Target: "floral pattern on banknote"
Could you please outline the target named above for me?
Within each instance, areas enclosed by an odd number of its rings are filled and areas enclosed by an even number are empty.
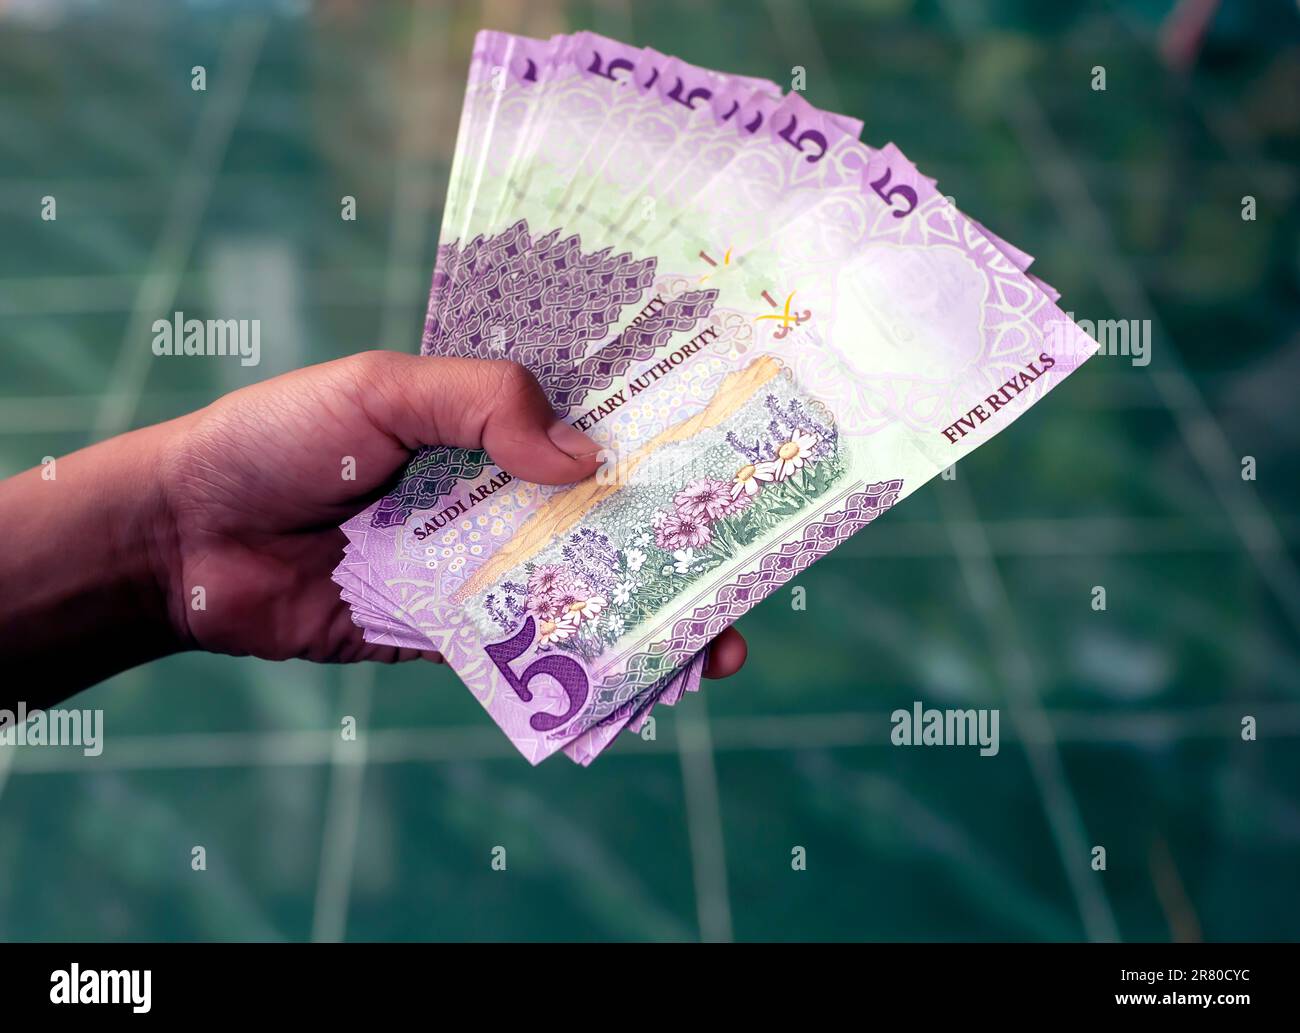
[[[541,549],[469,608],[496,626],[484,626],[485,639],[514,634],[529,617],[535,622],[537,652],[560,651],[592,662],[713,571],[744,556],[768,534],[813,506],[843,475],[846,465],[835,423],[823,406],[800,397],[789,378],[778,378],[755,394],[726,424],[690,440],[691,460],[680,454],[661,466],[667,476],[624,486],[610,498],[596,505],[571,533]]]
[[[662,671],[672,671],[771,592],[779,588],[892,507],[903,492],[903,480],[891,478],[852,489],[845,500],[822,518],[807,524],[799,536],[764,554],[757,566],[719,587],[713,600],[695,608],[674,621],[661,638],[629,656],[625,669],[609,676],[596,692],[598,700],[624,698],[627,685],[642,685]]]

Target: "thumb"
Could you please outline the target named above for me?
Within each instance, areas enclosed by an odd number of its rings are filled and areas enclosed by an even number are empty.
[[[374,424],[412,450],[425,444],[485,449],[495,463],[519,479],[546,484],[563,484],[582,480],[596,472],[599,444],[556,416],[535,377],[520,364],[508,361],[410,355],[379,350],[358,358],[367,363],[360,378],[360,400]]]

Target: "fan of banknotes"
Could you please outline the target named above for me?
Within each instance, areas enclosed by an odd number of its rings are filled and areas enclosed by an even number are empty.
[[[860,142],[861,122],[818,109],[773,83],[692,66],[677,58],[583,32],[542,41],[481,31],[472,56],[422,343],[423,354],[512,358],[533,371],[559,414],[604,446],[596,478],[553,488],[512,480],[485,452],[437,447],[418,452],[388,495],[344,525],[349,544],[334,577],[368,641],[439,651],[518,749],[534,764],[557,751],[587,765],[621,733],[698,688],[708,642],[758,602],[1024,413],[1097,348],[1056,306],[1057,293],[1027,271],[1032,259],[964,214],[892,144],[878,148]]]

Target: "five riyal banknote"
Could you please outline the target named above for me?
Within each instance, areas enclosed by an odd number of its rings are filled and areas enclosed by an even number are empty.
[[[535,374],[559,414],[603,446],[601,471],[587,482],[551,488],[514,480],[482,451],[431,447],[416,454],[391,493],[344,525],[349,544],[334,576],[368,640],[440,652],[513,743],[534,764],[559,750],[584,765],[652,710],[698,688],[707,643],[759,601],[1022,415],[1097,348],[1056,306],[1057,293],[1028,271],[1033,259],[964,214],[893,145],[875,148],[860,142],[861,122],[822,110],[764,80],[729,75],[586,33],[542,41],[483,31],[472,56],[422,345],[423,354],[512,358]]]

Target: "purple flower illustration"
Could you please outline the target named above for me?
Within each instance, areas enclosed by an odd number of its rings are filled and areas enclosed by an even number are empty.
[[[580,609],[592,599],[600,597],[585,579],[562,566],[552,564],[539,566],[532,571],[528,579],[526,611],[540,621],[561,621],[575,608]]]
[[[726,505],[722,516],[730,516],[747,508],[754,500],[754,495],[758,488],[752,493],[742,489],[735,491],[730,490],[726,499]]]
[[[828,457],[835,449],[837,434],[833,422],[826,422],[813,416],[799,399],[792,399],[783,409],[774,396],[770,395],[765,400],[766,407],[774,418],[769,427],[773,447],[778,453],[782,445],[800,439],[812,439],[813,443],[810,450],[803,453],[804,460],[816,461]],[[767,458],[785,462],[788,456],[769,454]]]
[[[728,432],[726,439],[736,452],[747,460],[748,465],[756,465],[770,457],[765,447],[762,439],[756,439],[752,445],[742,442],[734,432]]]
[[[529,577],[527,588],[530,599],[549,596],[554,593],[561,583],[569,577],[568,572],[563,567],[556,565],[544,565],[536,568]]]
[[[527,586],[508,580],[499,586],[500,596],[494,592],[487,595],[484,602],[487,613],[505,632],[513,631],[527,611]]]
[[[575,604],[582,604],[593,594],[589,585],[577,578],[569,578],[552,592],[550,596],[551,601],[563,612]]]
[[[727,482],[710,478],[704,478],[693,482],[674,496],[674,502],[678,511],[710,524],[726,512],[729,499],[730,486]]]
[[[570,535],[562,551],[562,555],[568,572],[579,579],[586,587],[589,595],[593,589],[606,596],[612,591],[620,558],[619,552],[607,535],[588,527],[583,527]]]
[[[560,615],[562,611],[560,606],[551,594],[530,596],[527,605],[527,611],[539,620],[554,620]]]
[[[836,451],[837,431],[833,423],[815,417],[799,399],[793,399],[783,407],[773,394],[765,397],[765,406],[772,417],[766,427],[766,436],[755,439],[752,444],[742,441],[733,433],[727,434],[727,441],[747,462],[741,469],[747,476],[736,479],[744,482],[744,490],[752,494],[758,487],[752,483],[755,467],[760,480],[783,479],[802,466],[802,462],[814,462],[826,458]],[[804,446],[799,449],[800,464],[791,467],[787,453],[791,452],[790,443]]]
[[[656,544],[662,549],[669,552],[708,545],[713,537],[705,520],[681,511],[677,511],[668,515],[662,526],[656,530]]]

